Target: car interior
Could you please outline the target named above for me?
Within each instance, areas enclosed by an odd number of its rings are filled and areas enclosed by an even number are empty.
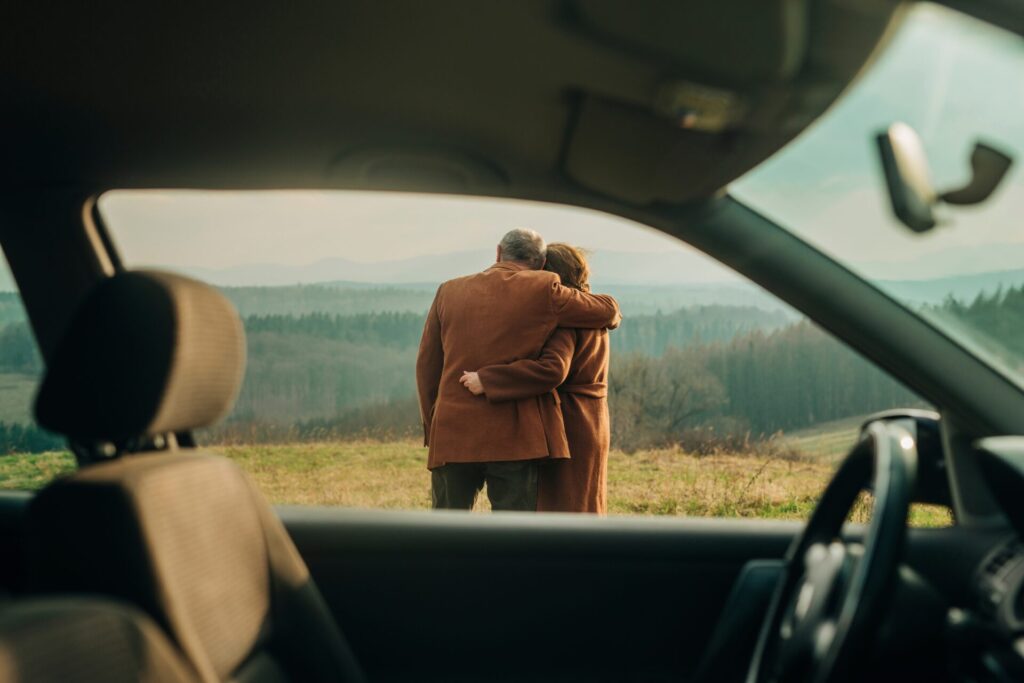
[[[0,491],[0,681],[647,681],[1024,681],[1024,388],[844,266],[730,195],[726,187],[814,124],[877,58],[914,3],[840,0],[727,0],[716,2],[573,0],[390,2],[351,0],[248,4],[18,3],[5,7],[0,35],[1,145],[0,240],[46,367],[33,410],[40,425],[64,437],[80,468],[36,493]],[[936,410],[894,410],[869,418],[806,523],[761,520],[379,511],[271,505],[237,464],[205,450],[194,432],[226,416],[238,395],[245,361],[244,332],[236,310],[215,288],[179,274],[126,268],[96,204],[104,191],[153,188],[206,190],[345,189],[423,192],[532,200],[590,208],[636,221],[692,245],[776,295],[926,399]],[[949,0],[949,8],[1024,37],[1024,9],[1015,0]],[[908,509],[920,502],[952,506],[956,523],[946,528],[907,528]],[[867,524],[846,523],[864,490],[872,493],[873,512]]]

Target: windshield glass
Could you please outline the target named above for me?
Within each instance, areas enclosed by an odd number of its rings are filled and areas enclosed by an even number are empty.
[[[732,185],[730,194],[829,254],[917,312],[1024,387],[1024,224],[1024,38],[941,7],[922,3],[910,11],[883,52],[828,114],[781,152]],[[918,235],[898,223],[892,212],[875,144],[875,136],[897,120],[908,124],[919,132],[930,160],[933,183],[939,192],[963,186],[970,178],[969,156],[975,142],[981,139],[1013,157],[1016,162],[994,195],[977,207],[940,208],[938,228]]]

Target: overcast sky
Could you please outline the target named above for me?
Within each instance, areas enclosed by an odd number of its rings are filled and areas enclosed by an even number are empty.
[[[231,192],[136,192],[110,193],[101,200],[101,207],[128,265],[215,270],[268,264],[298,266],[337,258],[368,263],[406,259],[429,255],[458,253],[444,277],[454,277],[482,267],[479,257],[462,258],[462,252],[492,250],[506,230],[521,226],[538,230],[549,242],[561,241],[585,247],[600,256],[609,252],[652,254],[676,253],[679,274],[672,281],[693,282],[737,281],[739,276],[698,251],[658,231],[607,214],[560,205],[481,198],[374,192],[281,191],[253,193]],[[665,280],[664,259],[659,259],[659,271],[653,282]]]
[[[734,194],[872,278],[911,279],[1024,267],[1024,173],[1020,167],[1024,143],[1024,42],[943,9],[918,7],[879,61],[827,116],[784,151],[733,185]],[[255,264],[299,265],[336,257],[369,262],[489,248],[511,227],[526,226],[540,230],[549,241],[566,241],[600,251],[694,253],[688,278],[697,281],[729,279],[730,273],[673,239],[627,221],[594,212],[542,204],[466,198],[345,192],[110,192],[101,199],[101,209],[128,264],[216,269]],[[916,236],[895,224],[888,207],[873,141],[875,133],[898,119],[917,127],[932,158],[936,183],[942,190],[965,181],[969,150],[976,138],[990,139],[1019,159],[998,195],[982,208],[949,212],[950,224],[925,236]]]
[[[339,255],[351,260],[372,262],[493,247],[508,228],[523,226],[538,230],[550,241],[566,241],[595,249],[638,252],[654,252],[684,247],[677,240],[638,224],[598,212],[550,204],[480,198],[373,192],[278,191],[274,192],[113,192],[104,197],[103,210],[132,261],[185,263],[205,267],[221,267],[242,262],[299,264]]]

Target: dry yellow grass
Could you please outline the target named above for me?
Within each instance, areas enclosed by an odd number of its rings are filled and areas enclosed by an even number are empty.
[[[609,512],[699,516],[762,517],[800,519],[811,509],[831,475],[833,465],[757,456],[723,454],[699,457],[674,449],[658,449],[626,454],[614,451],[609,458]]]
[[[274,503],[285,504],[404,509],[430,508],[430,480],[423,449],[411,441],[384,442],[362,441],[358,442],[277,445],[227,446],[213,449],[234,460],[253,476],[263,492]]]
[[[657,449],[628,454],[613,450],[609,460],[609,506],[611,514],[631,514],[788,519],[806,519],[833,473],[836,464],[830,460],[780,458],[760,455],[728,455],[694,456],[677,449]],[[213,448],[247,469],[272,503],[402,509],[425,509],[430,507],[430,476],[425,467],[425,450],[415,441],[361,442],[228,446]],[[35,488],[74,465],[65,454],[0,457],[0,488]],[[918,505],[913,512],[912,524],[936,526],[952,522],[948,510]],[[867,503],[861,504],[853,517],[863,520],[869,513]],[[488,509],[483,495],[477,509]]]

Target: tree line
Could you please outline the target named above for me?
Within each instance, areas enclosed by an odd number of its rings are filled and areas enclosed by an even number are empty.
[[[899,405],[920,405],[920,400],[888,376],[807,321],[774,327],[775,318],[750,316],[750,311],[733,311],[732,319],[716,306],[670,314],[632,317],[612,334],[613,346],[610,397],[615,445],[624,448],[765,435]],[[409,314],[394,314],[350,325],[344,316],[269,316],[247,319],[251,363],[235,416],[210,437],[239,442],[249,439],[312,440],[358,436],[382,438],[417,435],[420,427],[415,397],[414,364],[423,318]]]
[[[298,316],[315,313],[344,316],[388,311],[422,313],[429,309],[436,286],[424,285],[381,286],[361,286],[354,283],[336,283],[332,284],[302,284],[266,287],[222,287],[221,290],[243,317],[282,314],[292,314]]]
[[[922,400],[882,371],[806,320],[772,331],[757,330],[726,341],[670,349],[658,357],[629,354],[613,358],[609,386],[613,444],[628,449],[677,443],[697,450],[725,442],[740,443],[841,418],[855,416],[894,407],[921,406]]]
[[[611,337],[613,351],[624,353],[639,352],[648,355],[660,355],[667,349],[696,343],[728,340],[745,331],[778,329],[789,322],[789,317],[780,310],[768,311],[750,306],[707,305],[683,308],[670,313],[659,313],[626,317],[622,325]],[[319,312],[299,315],[289,314],[252,315],[245,318],[246,334],[270,332],[401,348],[417,347],[425,319],[425,315],[409,312],[382,312],[348,315]]]
[[[982,330],[985,334],[974,341],[989,354],[995,357],[1018,373],[1024,373],[1024,284],[1017,287],[1001,288],[991,293],[979,293],[969,304],[949,296],[943,304],[928,306],[923,309],[924,315],[948,321],[967,323],[973,330]]]

